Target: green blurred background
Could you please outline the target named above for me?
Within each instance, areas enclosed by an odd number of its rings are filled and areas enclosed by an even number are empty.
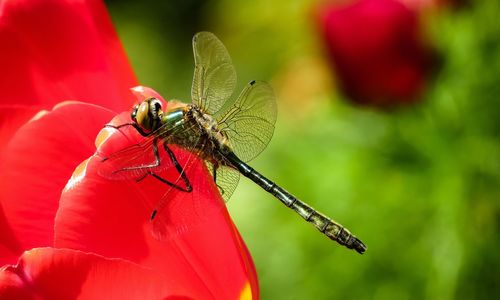
[[[411,106],[385,111],[349,104],[337,87],[313,18],[314,1],[265,0],[173,1],[105,1],[141,84],[157,89],[167,98],[189,100],[193,66],[191,39],[195,31],[213,31],[226,45],[238,73],[238,89],[253,78],[269,81],[277,91],[279,112],[274,137],[265,151],[250,164],[300,198],[342,223],[368,245],[368,250],[363,256],[339,246],[326,238],[253,183],[243,178],[228,205],[231,213],[252,254],[259,276],[262,299],[498,299],[500,284],[500,223],[500,152],[500,3],[496,0],[471,1],[461,9],[442,9],[424,17],[424,26],[430,40],[441,56],[441,66],[430,82],[422,101]]]

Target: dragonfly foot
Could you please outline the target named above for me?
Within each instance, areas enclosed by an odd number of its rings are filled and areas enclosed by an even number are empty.
[[[152,221],[155,217],[157,213],[157,210],[153,210],[152,215],[151,213],[150,220]]]

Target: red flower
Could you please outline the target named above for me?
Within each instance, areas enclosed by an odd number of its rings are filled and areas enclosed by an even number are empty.
[[[139,183],[108,180],[97,174],[100,159],[92,155],[95,151],[94,139],[102,128],[117,114],[113,111],[129,110],[134,98],[128,89],[137,83],[101,1],[70,1],[41,0],[37,1],[7,1],[0,4],[0,63],[2,67],[0,105],[0,241],[0,273],[0,299],[30,299],[34,297],[44,299],[209,299],[258,298],[258,285],[253,263],[244,243],[221,202],[220,195],[202,164],[198,162],[189,172],[199,189],[196,194],[205,209],[213,209],[210,218],[181,235],[162,241],[153,238],[149,231],[149,212],[142,204],[153,204],[165,191],[165,186],[153,180],[145,179]],[[115,131],[105,140],[98,140],[100,148],[113,147],[125,140],[119,131]],[[194,198],[179,192],[180,202],[192,206]],[[196,215],[174,215],[174,218],[194,218]],[[125,122],[121,113],[112,122]],[[87,102],[64,102],[50,107],[63,100],[79,100]],[[152,91],[144,90],[139,96]]]
[[[360,0],[343,6],[333,5],[323,7],[320,11],[319,19],[322,32],[329,55],[333,63],[342,88],[349,97],[356,102],[382,106],[398,103],[411,102],[417,100],[424,88],[426,73],[429,67],[430,52],[426,47],[419,30],[419,22],[417,12],[410,9],[397,0]]]
[[[459,6],[464,2],[468,0],[398,0],[401,2],[406,5],[412,9],[419,10],[434,10],[443,8],[448,7],[455,7]]]

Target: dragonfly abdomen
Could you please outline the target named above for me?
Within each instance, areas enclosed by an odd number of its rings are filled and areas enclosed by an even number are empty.
[[[277,198],[288,207],[292,209],[305,220],[313,225],[321,232],[331,239],[348,248],[356,250],[359,254],[365,252],[366,246],[346,228],[340,224],[324,215],[307,204],[303,202],[246,164],[241,161],[234,153],[230,152],[225,155],[227,160],[246,177],[250,179]]]
[[[321,232],[331,239],[348,248],[353,249],[362,254],[366,250],[366,246],[348,230],[345,227],[324,215],[307,204],[297,199],[296,200],[291,207],[308,222],[312,224]]]

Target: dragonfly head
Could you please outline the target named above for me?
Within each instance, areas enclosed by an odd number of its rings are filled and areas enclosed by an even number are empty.
[[[161,124],[161,120],[163,115],[162,104],[160,100],[153,97],[145,100],[139,104],[135,105],[131,115],[132,120],[143,129],[149,131],[153,131],[157,129]]]

